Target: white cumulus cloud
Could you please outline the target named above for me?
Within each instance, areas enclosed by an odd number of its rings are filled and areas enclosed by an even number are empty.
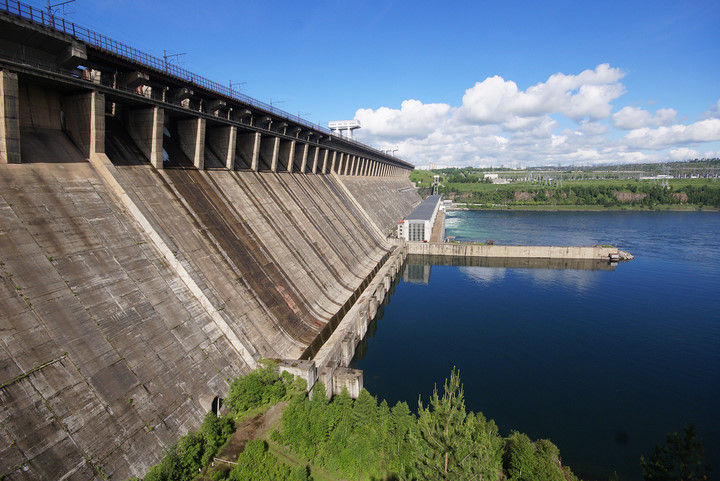
[[[465,92],[458,114],[470,121],[480,123],[517,122],[518,118],[538,117],[546,114],[559,113],[576,120],[584,118],[599,119],[608,117],[612,111],[611,101],[617,98],[624,93],[624,86],[618,82],[625,75],[618,69],[613,68],[606,64],[601,64],[593,70],[586,70],[577,75],[554,74],[545,81],[532,86],[524,91],[520,90],[515,82],[494,76],[477,83]]]
[[[629,130],[652,126],[663,126],[672,124],[675,120],[677,115],[677,110],[670,108],[665,108],[657,110],[654,116],[645,109],[629,106],[625,106],[613,115],[613,120],[615,127],[625,130]]]
[[[356,112],[355,119],[359,120],[365,133],[381,137],[395,138],[402,137],[423,137],[431,133],[439,122],[443,122],[450,110],[450,106],[442,103],[425,104],[417,100],[412,99],[403,101],[400,109],[393,109],[385,107],[381,107],[375,110],[371,109],[361,109]]]
[[[720,148],[720,101],[695,122],[687,124],[679,123],[677,109],[661,108],[651,112],[640,107],[614,105],[625,91],[622,70],[605,64],[574,74],[557,73],[522,91],[514,81],[497,76],[488,77],[467,89],[455,105],[444,103],[425,103],[417,99],[404,100],[399,107],[360,108],[354,116],[363,126],[357,133],[359,139],[383,149],[398,149],[398,155],[417,165],[463,166],[467,165],[484,166],[590,165],[604,163],[650,162],[701,156],[699,146],[705,142],[705,157]]]
[[[684,147],[681,148],[673,149],[669,151],[669,157],[673,160],[682,160],[698,158],[701,156],[697,150]]]
[[[652,128],[646,127],[632,130],[626,134],[623,139],[628,146],[646,149],[662,149],[677,145],[692,143],[720,141],[720,118],[701,120],[688,125],[678,124],[664,127]]]

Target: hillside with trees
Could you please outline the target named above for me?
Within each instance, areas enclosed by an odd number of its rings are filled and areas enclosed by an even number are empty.
[[[316,383],[310,397],[305,391],[305,381],[280,371],[274,363],[266,361],[261,367],[233,381],[222,415],[208,413],[198,431],[187,434],[170,447],[161,462],[149,470],[143,481],[202,481],[206,480],[249,481],[433,480],[580,481],[571,469],[563,464],[559,449],[548,439],[533,440],[518,431],[502,436],[494,422],[485,418],[482,413],[467,411],[459,373],[454,369],[439,390],[437,386],[427,402],[419,400],[415,412],[406,401],[390,406],[363,389],[355,401],[345,392],[328,400],[323,383]],[[666,444],[657,446],[648,460],[641,459],[645,480],[708,480],[711,472],[703,461],[703,449],[694,427],[688,427],[681,438],[677,433],[668,436]],[[260,418],[274,406],[284,408],[282,415],[266,434],[246,442],[239,453],[228,459],[229,447],[243,426]]]
[[[492,170],[494,179],[489,176],[490,170],[467,167],[426,171],[413,171],[410,178],[419,188],[421,195],[428,194],[435,174],[440,176],[440,193],[458,203],[469,204],[468,208],[534,208],[665,209],[683,210],[696,209],[707,209],[716,210],[720,208],[720,160],[711,160],[680,162],[664,164],[638,164],[606,167],[601,169],[580,168],[572,170],[557,168],[543,168],[523,170],[499,169]]]

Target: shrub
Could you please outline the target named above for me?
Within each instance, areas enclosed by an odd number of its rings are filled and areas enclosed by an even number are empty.
[[[261,362],[260,367],[245,376],[235,379],[230,386],[227,405],[235,415],[253,408],[268,404],[273,404],[293,396],[304,395],[305,389],[305,381],[299,378],[295,379],[292,375],[286,372],[279,374],[277,366],[274,362],[266,360]]]

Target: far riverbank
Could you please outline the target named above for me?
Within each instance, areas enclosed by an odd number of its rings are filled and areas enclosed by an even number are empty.
[[[520,204],[507,204],[503,205],[491,204],[481,204],[459,203],[447,209],[460,211],[467,210],[515,211],[561,211],[565,212],[582,211],[592,211],[596,212],[607,211],[645,211],[696,212],[700,211],[705,212],[719,212],[720,209],[712,206],[707,206],[683,204],[662,204],[653,206],[631,205],[606,206],[592,205],[563,205],[541,204],[534,205]]]

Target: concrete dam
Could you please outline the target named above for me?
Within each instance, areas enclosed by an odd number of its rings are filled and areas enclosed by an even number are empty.
[[[407,248],[388,239],[396,224],[421,201],[408,179],[411,164],[284,112],[43,11],[15,2],[0,5],[0,477],[6,479],[121,479],[142,474],[162,457],[163,449],[192,428],[227,394],[229,382],[264,358],[278,359],[283,367],[313,382],[320,378],[331,393],[362,388],[361,374],[346,367],[357,340],[400,270]]]

